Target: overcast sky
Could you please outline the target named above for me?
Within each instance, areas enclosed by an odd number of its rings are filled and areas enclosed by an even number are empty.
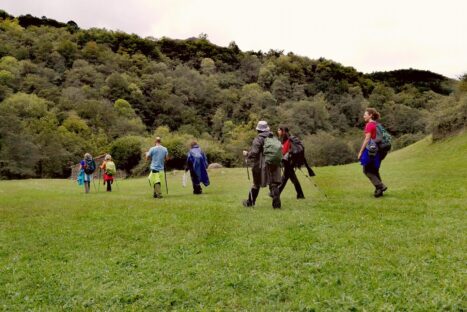
[[[108,1],[91,0],[0,0],[0,8],[15,16],[29,13],[38,17],[44,16],[65,22],[73,19],[82,28],[99,27],[158,38],[165,36],[171,38],[184,39],[206,33],[210,41],[221,46],[226,46],[234,40],[242,51],[278,49],[313,58],[325,57],[364,72],[410,68],[430,70],[454,78],[467,71],[467,1],[463,0],[340,0],[286,0],[282,1],[266,0],[115,0]]]

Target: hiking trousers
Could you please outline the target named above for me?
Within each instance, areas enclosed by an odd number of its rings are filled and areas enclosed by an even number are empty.
[[[281,202],[280,197],[279,184],[277,183],[271,183],[269,186],[270,191],[272,199],[272,207],[275,208],[281,208]],[[248,195],[247,204],[249,206],[255,206],[257,197],[258,197],[260,189],[260,185],[253,185]]]
[[[190,176],[192,181],[193,189],[193,194],[202,194],[202,189],[200,184],[201,184],[199,179],[197,175],[193,169],[190,169]]]
[[[151,173],[149,177],[150,185],[153,185],[154,192],[153,197],[156,198],[162,198],[161,182],[162,176],[162,172],[164,171],[160,171],[152,169],[151,168]]]
[[[383,183],[380,176],[379,169],[378,167],[377,169],[371,161],[370,163],[364,166],[363,167],[363,171],[370,181],[375,187],[376,189],[380,189],[383,188]]]
[[[304,196],[302,188],[298,179],[296,175],[296,173],[292,165],[288,161],[284,161],[283,164],[284,166],[284,170],[283,175],[281,179],[281,183],[279,186],[279,193],[282,193],[289,179],[290,179],[292,183],[293,183],[297,194],[297,198],[304,198]]]

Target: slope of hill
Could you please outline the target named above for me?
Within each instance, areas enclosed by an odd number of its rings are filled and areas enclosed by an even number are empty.
[[[319,190],[301,176],[307,199],[297,202],[290,185],[284,190],[282,210],[271,210],[267,191],[263,189],[255,209],[245,209],[239,205],[249,188],[245,169],[223,169],[211,171],[212,184],[202,196],[196,197],[181,186],[181,172],[168,173],[169,195],[157,201],[152,198],[145,178],[120,181],[111,194],[102,192],[86,195],[73,182],[61,180],[0,181],[0,308],[7,310],[121,310],[289,310],[310,311],[363,310],[460,311],[465,309],[465,296],[466,222],[467,133],[434,143],[429,138],[389,155],[382,168],[382,176],[390,188],[384,198],[374,199],[370,185],[357,164],[317,168]]]

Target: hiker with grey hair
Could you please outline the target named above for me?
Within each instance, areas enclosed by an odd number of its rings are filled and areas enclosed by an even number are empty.
[[[82,174],[84,183],[85,193],[89,193],[90,191],[90,184],[92,180],[93,176],[93,174],[96,168],[96,164],[91,154],[87,152],[84,156],[84,158],[80,163],[80,174]]]
[[[256,128],[258,134],[252,143],[250,151],[243,151],[243,155],[252,166],[253,184],[246,200],[242,201],[245,207],[251,207],[255,206],[256,201],[260,188],[263,187],[269,186],[272,197],[272,207],[276,209],[281,208],[280,194],[279,187],[281,180],[281,174],[282,148],[281,142],[276,138],[275,138],[266,121],[259,121]]]
[[[100,167],[100,168],[103,172],[103,181],[104,185],[107,185],[107,192],[111,192],[112,190],[111,184],[112,185],[114,181],[114,177],[116,173],[116,168],[115,164],[112,160],[112,158],[110,154],[106,154],[103,162]]]

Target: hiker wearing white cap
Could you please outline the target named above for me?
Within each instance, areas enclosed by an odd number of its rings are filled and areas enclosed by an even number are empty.
[[[281,208],[280,193],[278,187],[281,182],[281,169],[280,169],[282,158],[281,143],[278,139],[274,137],[266,121],[259,121],[256,128],[258,135],[253,141],[250,151],[243,151],[243,155],[245,156],[252,168],[253,178],[253,184],[247,199],[242,202],[245,207],[252,207],[255,205],[256,199],[259,193],[260,187],[265,187],[269,185],[273,200],[272,204],[273,208]]]

